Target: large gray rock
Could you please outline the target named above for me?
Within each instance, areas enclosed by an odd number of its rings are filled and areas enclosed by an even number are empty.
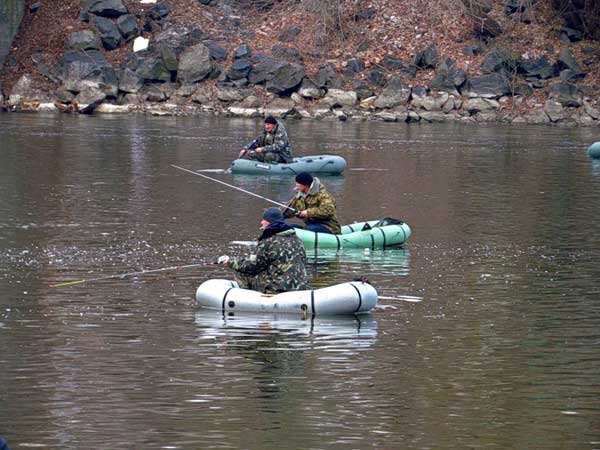
[[[323,97],[324,93],[324,90],[319,88],[315,83],[308,78],[305,77],[302,82],[298,90],[298,94],[305,98],[310,99],[317,99]]]
[[[229,80],[240,80],[248,77],[252,67],[248,60],[244,59],[235,59],[226,74]]]
[[[393,108],[400,105],[406,105],[410,99],[411,93],[411,89],[406,87],[405,86],[401,78],[395,77],[388,82],[381,93],[373,103],[373,107],[380,109],[386,109]]]
[[[107,50],[111,50],[117,48],[120,44],[122,40],[122,36],[116,24],[112,21],[103,17],[92,17],[91,23],[94,28],[100,37],[103,45]]]
[[[553,100],[548,100],[545,104],[543,109],[546,114],[552,122],[558,122],[564,118],[564,110],[562,104]]]
[[[547,79],[556,76],[556,72],[555,67],[551,64],[546,56],[543,56],[539,58],[530,60],[520,59],[518,62],[518,72],[528,78],[532,78]]]
[[[101,89],[109,95],[116,95],[118,87],[118,80],[116,72],[101,52],[94,50],[86,51],[66,51],[59,59],[56,66],[56,77],[63,82],[64,87],[68,90],[75,92],[79,92],[85,87],[95,87]]]
[[[500,104],[497,100],[482,98],[471,98],[464,102],[463,109],[471,114],[475,114],[480,112],[484,112],[496,110],[500,109]]]
[[[581,66],[577,62],[571,52],[569,48],[566,47],[561,50],[558,58],[556,64],[559,71],[566,69],[570,69],[574,72],[581,72]]]
[[[201,81],[209,75],[213,68],[209,50],[205,45],[200,43],[193,46],[185,50],[181,55],[178,67],[178,80],[185,84],[195,83],[196,82]]]
[[[91,30],[83,30],[74,32],[69,35],[65,46],[66,50],[100,50],[101,45],[100,40],[96,34]]]
[[[549,92],[550,98],[558,102],[563,106],[568,107],[578,107],[583,105],[583,95],[575,85],[566,82],[562,82],[552,86]]]
[[[318,87],[323,88],[341,88],[342,82],[335,68],[332,64],[326,64],[320,66],[317,72],[314,77],[314,81]]]
[[[298,62],[296,63],[302,62],[303,58],[298,49],[291,47],[283,46],[285,45],[275,44],[271,49],[272,56],[278,59],[282,59],[291,62]]]
[[[128,13],[127,9],[121,0],[101,0],[95,2],[89,7],[88,12],[95,15],[105,17],[118,17]]]
[[[432,90],[438,90],[442,91],[453,92],[461,88],[467,80],[467,75],[465,71],[454,67],[452,59],[446,59],[440,66],[429,83],[429,88]]]
[[[344,106],[353,106],[357,104],[358,100],[358,94],[354,91],[347,91],[336,89],[330,89],[325,97],[321,100],[321,104],[329,107]]]
[[[260,53],[254,55],[251,59],[251,68],[248,74],[248,80],[250,84],[261,84],[265,83],[273,78],[275,72],[284,65],[287,63],[285,62]],[[245,59],[239,61],[246,61]]]
[[[227,50],[223,47],[212,41],[207,41],[203,42],[208,48],[211,56],[214,60],[219,61],[223,61],[227,59]]]
[[[159,44],[159,49],[160,55],[167,70],[171,72],[175,72],[178,67],[178,59],[175,50],[163,44]]]
[[[435,68],[437,60],[437,51],[435,45],[432,45],[424,50],[417,52],[414,59],[414,65],[419,68],[426,69]]]
[[[179,25],[170,27],[156,34],[152,42],[158,47],[165,46],[171,48],[175,53],[179,57],[184,50],[201,42],[204,37],[202,30],[197,27],[182,25]]]
[[[517,59],[508,50],[500,48],[490,52],[484,59],[481,66],[481,70],[485,73],[494,73],[511,74],[517,71],[518,63]]]
[[[171,80],[171,73],[164,64],[162,57],[156,56],[140,57],[135,71],[136,76],[144,80],[152,82],[166,82]]]
[[[512,90],[508,78],[500,74],[493,74],[474,78],[469,80],[465,88],[468,96],[473,97],[499,98],[499,97],[511,94]]]
[[[273,77],[266,82],[266,89],[271,92],[281,95],[288,95],[300,85],[305,75],[305,69],[302,65],[286,63],[281,66],[273,73]]]
[[[99,89],[95,87],[89,86],[80,91],[72,102],[77,104],[80,112],[85,113],[91,113],[96,106],[103,102],[106,98],[106,93]]]
[[[24,74],[11,89],[7,102],[8,106],[14,107],[18,106],[25,101],[33,99],[35,96],[35,92],[32,86],[32,80],[30,74]]]
[[[234,59],[247,59],[251,57],[252,53],[250,48],[248,44],[243,44],[238,47],[234,49],[233,56]]]
[[[126,41],[128,41],[136,37],[140,34],[140,30],[137,24],[137,21],[134,15],[128,14],[123,15],[117,19],[117,26],[121,34]]]
[[[138,76],[135,72],[128,68],[121,71],[119,79],[119,90],[128,93],[138,93],[143,85],[143,79]]]
[[[1,75],[5,59],[12,45],[13,40],[19,28],[25,9],[26,0],[0,0],[0,73]]]

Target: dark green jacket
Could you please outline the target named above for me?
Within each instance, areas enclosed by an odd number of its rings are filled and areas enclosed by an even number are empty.
[[[306,255],[303,245],[292,229],[274,235],[265,239],[259,240],[255,254],[248,257],[230,259],[227,266],[245,275],[255,277],[252,284],[258,290],[265,293],[275,293],[288,291],[310,289],[306,269]]]
[[[280,155],[282,162],[287,163],[292,163],[292,149],[290,145],[287,132],[282,123],[279,121],[271,133],[267,133],[264,129],[261,135],[260,135],[246,147],[246,151],[251,151],[259,147],[264,147],[265,153],[275,153]]]

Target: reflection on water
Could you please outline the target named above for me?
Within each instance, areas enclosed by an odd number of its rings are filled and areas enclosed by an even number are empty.
[[[202,178],[178,172],[170,165],[216,171],[210,176],[282,203],[293,195],[293,177],[258,177],[220,173],[261,128],[261,120],[213,118],[100,117],[4,114],[0,132],[0,432],[13,448],[77,449],[88,448],[243,448],[267,450],[285,448],[329,449],[368,448],[540,448],[552,450],[598,447],[598,402],[600,303],[600,212],[599,165],[584,153],[596,130],[521,126],[412,125],[380,123],[286,122],[297,156],[324,153],[342,155],[349,164],[343,176],[321,178],[336,198],[340,223],[391,217],[405,219],[414,233],[403,248],[309,252],[310,281],[316,288],[365,276],[383,298],[369,316],[341,318],[222,315],[196,309],[193,294],[200,283],[211,278],[231,278],[231,272],[211,262],[221,254],[246,254],[251,249],[231,242],[255,240],[265,201]],[[50,288],[53,283],[194,263],[207,263],[197,268],[102,280],[64,288]]]
[[[371,346],[375,342],[377,335],[377,322],[369,313],[358,316],[320,317],[313,316],[303,319],[299,316],[290,315],[262,314],[245,313],[233,315],[223,315],[211,310],[201,309],[195,314],[195,322],[201,332],[201,339],[212,341],[218,346],[223,345],[247,349],[250,345],[254,346],[260,343],[274,346],[262,349],[276,351],[284,349],[302,350],[321,349],[333,350],[354,349]]]

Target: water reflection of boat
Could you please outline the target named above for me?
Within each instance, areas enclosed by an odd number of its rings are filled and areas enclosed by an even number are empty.
[[[337,347],[359,347],[372,346],[377,336],[377,322],[371,315],[349,316],[335,316],[321,317],[315,316],[302,319],[300,315],[243,313],[243,315],[233,313],[224,315],[211,310],[201,309],[196,312],[195,323],[202,332],[203,338],[220,340],[224,338],[232,339],[241,338],[245,341],[251,341],[252,337],[257,338],[279,336],[278,345],[287,343],[295,348],[299,345],[298,338],[309,336],[318,339],[323,345],[335,343]]]
[[[408,275],[410,264],[410,253],[409,249],[401,248],[389,248],[372,250],[368,249],[344,249],[342,252],[334,249],[313,249],[307,251],[307,258],[308,264],[324,265],[336,262],[344,264],[348,263],[369,265],[376,266],[382,270],[391,271],[399,275]]]

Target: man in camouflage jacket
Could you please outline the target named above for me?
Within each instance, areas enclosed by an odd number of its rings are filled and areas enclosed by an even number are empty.
[[[306,271],[306,254],[302,243],[295,233],[294,228],[285,221],[282,212],[277,208],[268,208],[264,213],[261,223],[262,233],[259,237],[256,253],[244,258],[230,258],[226,256],[221,256],[218,261],[235,271],[235,280],[241,288],[250,289],[266,293],[276,293],[289,291],[310,289]]]
[[[336,203],[334,198],[325,188],[318,178],[313,178],[308,172],[300,172],[295,179],[295,189],[297,193],[288,204],[289,208],[284,210],[284,216],[287,217],[297,216],[305,222],[307,230],[324,233],[341,234],[341,228],[336,215]]]
[[[239,153],[239,158],[249,159],[269,163],[292,163],[292,151],[285,127],[272,116],[265,117],[263,132]]]

